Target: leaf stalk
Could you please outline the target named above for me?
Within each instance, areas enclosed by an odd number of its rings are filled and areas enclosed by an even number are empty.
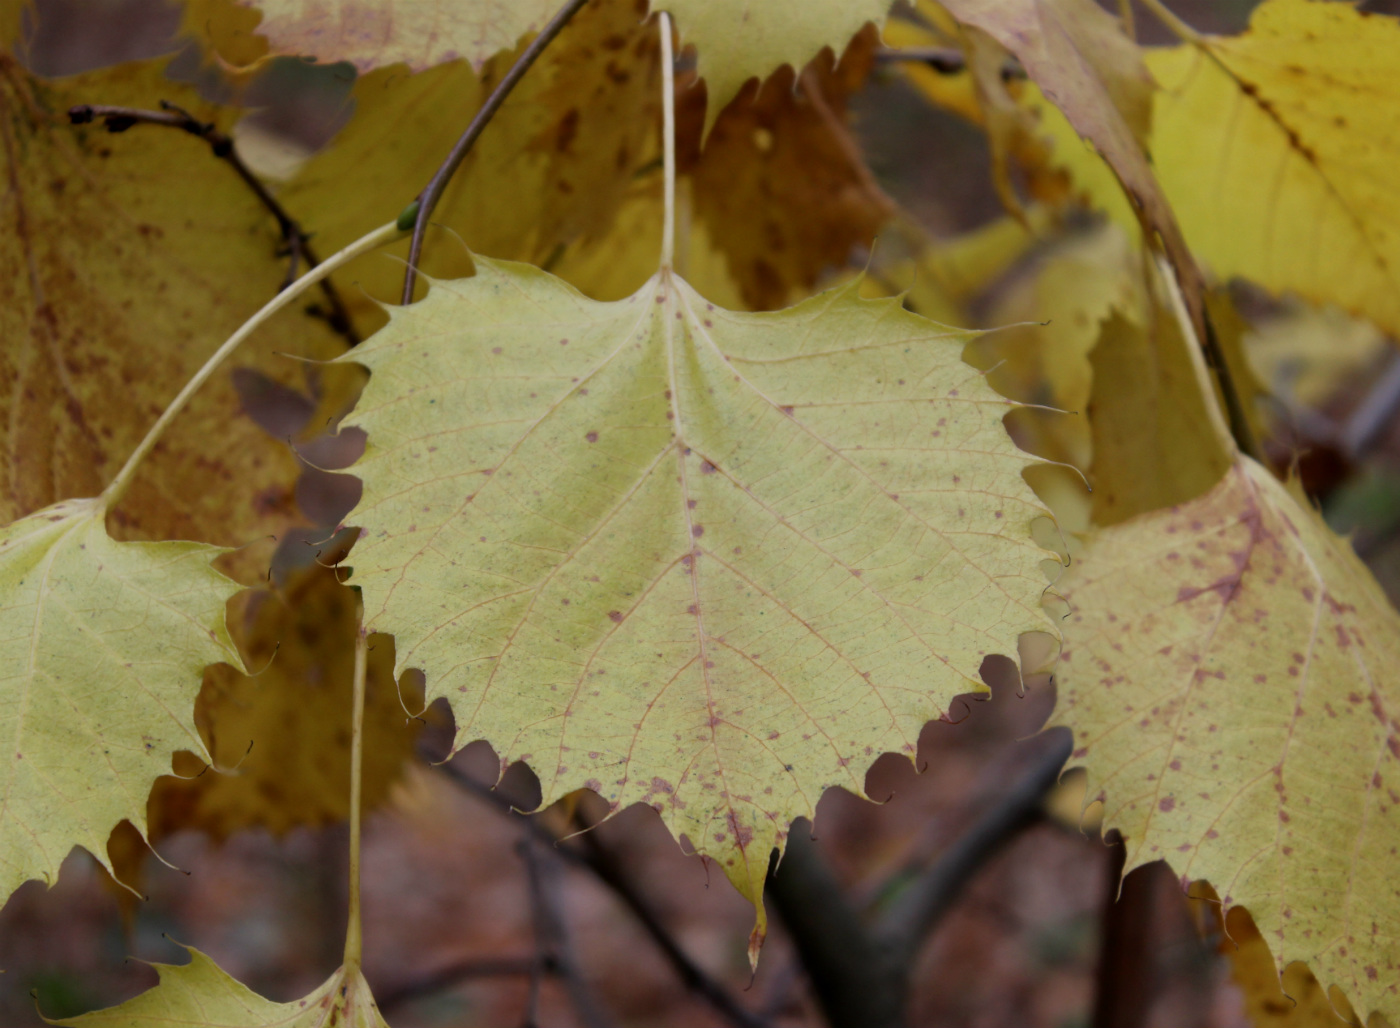
[[[370,232],[332,256],[276,295],[226,340],[187,383],[166,408],[100,496],[104,509],[109,509],[118,502],[129,486],[139,465],[155,446],[164,432],[184,408],[195,393],[210,378],[241,343],[273,316],[345,264],[359,256],[395,239],[402,234],[393,221]]]
[[[360,966],[363,948],[361,908],[361,862],[362,776],[367,665],[367,634],[363,621],[363,607],[357,592],[357,631],[355,644],[353,682],[349,824],[349,845],[348,920],[343,964],[347,968]]]
[[[451,179],[486,127],[498,112],[506,99],[539,56],[588,0],[568,0],[530,44],[497,85],[418,197],[401,301],[404,306],[411,303],[427,223]]]
[[[663,10],[659,14],[663,95],[663,133],[664,199],[663,230],[660,260],[661,269],[668,272],[674,264],[676,163],[675,148],[675,107],[674,62],[672,47],[672,26],[669,14]]]

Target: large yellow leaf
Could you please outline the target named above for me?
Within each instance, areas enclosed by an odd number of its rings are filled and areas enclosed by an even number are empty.
[[[272,54],[307,55],[327,62],[346,61],[365,71],[384,65],[405,63],[415,72],[462,57],[477,67],[500,51],[513,48],[522,36],[542,28],[562,4],[562,0],[240,0],[263,14],[254,31],[267,39]],[[244,50],[243,56],[256,55],[256,50]]]
[[[982,689],[978,668],[989,653],[1015,653],[1018,634],[1050,626],[1040,609],[1042,550],[1029,539],[1029,523],[1044,511],[1020,476],[1031,459],[1014,448],[1000,422],[1010,406],[958,357],[969,335],[924,321],[892,300],[861,301],[855,282],[777,314],[737,314],[713,307],[670,272],[660,272],[630,299],[597,304],[538,269],[478,258],[475,278],[435,284],[424,302],[392,313],[390,325],[354,352],[372,373],[353,423],[368,431],[363,502],[348,520],[364,528],[351,558],[371,629],[395,634],[399,667],[425,670],[429,698],[447,697],[456,718],[456,746],[485,737],[507,761],[527,760],[538,772],[545,804],[583,786],[599,792],[614,809],[646,802],[696,851],[710,855],[757,905],[771,852],[796,816],[811,816],[823,789],[839,784],[859,794],[869,762],[886,750],[913,756],[920,728],[962,692]]]
[[[231,977],[199,950],[187,948],[192,960],[186,965],[154,965],[160,979],[157,985],[123,1004],[50,1024],[87,1028],[236,1028],[387,1028],[360,969],[342,967],[310,995],[288,1003],[278,1003],[265,999]]]
[[[6,748],[0,778],[0,896],[6,896],[27,878],[53,879],[70,848],[80,844],[106,865],[108,833],[124,818],[144,831],[147,794],[157,776],[169,773],[172,752],[186,749],[209,759],[193,722],[194,700],[205,665],[221,661],[242,666],[224,625],[225,605],[238,586],[209,567],[219,549],[195,543],[120,543],[109,538],[103,525],[104,508],[97,500],[70,500],[0,529],[0,722],[4,727]]]
[[[1259,465],[1242,458],[1213,490],[1196,500],[1101,531],[1058,584],[1075,611],[1067,626],[1056,721],[1076,732],[1076,758],[1088,767],[1091,793],[1105,798],[1105,825],[1124,834],[1130,867],[1165,858],[1184,881],[1207,879],[1227,904],[1249,908],[1280,966],[1305,959],[1323,984],[1341,986],[1360,1013],[1400,1011],[1400,881],[1394,872],[1400,843],[1400,618],[1352,550]]]
[[[1317,302],[1332,302],[1374,321],[1393,334],[1400,333],[1400,196],[1394,188],[1394,170],[1400,157],[1400,23],[1389,17],[1362,14],[1351,5],[1307,0],[1268,0],[1256,9],[1248,31],[1237,37],[1206,37],[1203,51],[1187,46],[1152,54],[1149,65],[1161,84],[1151,144],[1155,166],[1193,249],[1220,277],[1245,276],[1274,291],[1290,290]]]
[[[113,137],[97,126],[71,127],[65,113],[73,104],[97,102],[150,108],[164,98],[228,128],[229,116],[211,109],[193,90],[166,79],[161,61],[131,64],[54,82],[42,82],[0,53],[0,484],[0,522],[9,521],[68,497],[99,493],[169,401],[230,333],[275,294],[285,274],[274,222],[232,170],[186,134],[143,126]],[[220,373],[201,391],[138,474],[131,490],[114,512],[114,531],[144,538],[192,538],[237,545],[280,531],[296,517],[291,489],[299,469],[285,444],[268,436],[243,414],[229,373]],[[280,351],[329,358],[344,349],[324,324],[297,311],[273,319],[241,360],[254,361]],[[284,378],[302,375],[302,367],[278,357],[265,367]]]

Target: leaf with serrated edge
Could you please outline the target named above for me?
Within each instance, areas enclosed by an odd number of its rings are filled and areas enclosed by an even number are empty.
[[[150,1028],[153,1024],[175,1028],[350,1028],[387,1028],[360,969],[341,968],[309,996],[287,1003],[269,1001],[232,978],[201,951],[187,947],[192,959],[185,965],[153,964],[159,976],[159,984],[120,1005],[49,1024],[85,1028]]]
[[[487,738],[506,761],[527,760],[538,772],[545,804],[583,786],[599,792],[614,809],[646,802],[696,851],[713,857],[760,911],[751,954],[762,940],[761,891],[771,852],[796,816],[811,816],[822,790],[838,784],[862,795],[865,768],[885,750],[913,756],[920,728],[964,691],[983,691],[978,668],[989,653],[1014,653],[1020,632],[1050,629],[1039,603],[1045,585],[1028,525],[1045,512],[1020,475],[1031,459],[1013,446],[1000,421],[1009,408],[959,356],[969,334],[906,313],[896,300],[861,301],[854,282],[780,313],[744,314],[717,309],[667,271],[626,300],[598,304],[539,269],[478,258],[475,278],[435,284],[424,302],[391,312],[390,325],[354,351],[372,375],[352,423],[367,431],[363,502],[348,520],[363,529],[351,560],[365,599],[367,628],[396,635],[399,667],[425,670],[429,699],[447,697],[456,716],[456,746]]]
[[[0,768],[4,798],[0,810],[0,895],[6,896],[30,877],[53,880],[70,848],[80,844],[106,865],[108,834],[124,818],[144,830],[147,795],[156,776],[169,773],[172,752],[186,749],[208,759],[192,718],[204,666],[223,661],[242,667],[225,627],[225,604],[239,586],[210,568],[221,548],[186,542],[124,543],[111,540],[103,525],[103,508],[97,500],[73,500],[47,508],[0,530],[0,705],[8,749]]]
[[[786,64],[799,70],[825,47],[839,55],[867,22],[882,26],[894,0],[805,0],[801,3],[745,0],[653,0],[651,9],[671,12],[682,44],[697,47],[697,73],[707,82],[708,96],[705,132],[750,77],[764,78]]]
[[[1090,771],[1090,794],[1105,796],[1105,827],[1120,830],[1128,848],[1127,868],[1165,858],[1184,881],[1208,879],[1227,904],[1247,907],[1282,965],[1304,959],[1324,985],[1339,984],[1359,1011],[1380,1011],[1393,1018],[1400,1007],[1400,881],[1395,874],[1400,823],[1400,619],[1353,551],[1260,466],[1245,457],[1208,494],[1177,507],[1139,517],[1100,532],[1058,585],[1075,611],[1067,626],[1055,722],[1076,732],[1076,759]]]

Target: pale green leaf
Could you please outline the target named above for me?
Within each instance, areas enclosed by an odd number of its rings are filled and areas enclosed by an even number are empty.
[[[1400,840],[1400,618],[1351,549],[1258,464],[1242,458],[1210,492],[1177,507],[1141,516],[1099,532],[1058,585],[1075,610],[1066,626],[1056,721],[1075,730],[1077,760],[1089,769],[1089,796],[1105,797],[1104,827],[1120,830],[1127,845],[1127,868],[1164,858],[1185,882],[1208,879],[1227,906],[1246,906],[1273,950],[1278,966],[1304,959],[1324,986],[1339,985],[1362,1015],[1378,1010],[1393,1020],[1400,1009],[1400,881],[1395,872]]]
[[[192,959],[187,965],[154,965],[160,979],[157,985],[123,1004],[50,1024],[84,1028],[284,1028],[386,1028],[360,969],[339,968],[324,984],[306,997],[287,1003],[277,1003],[264,998],[232,978],[201,951],[187,947]]]
[[[1019,633],[1050,628],[1040,608],[1042,550],[1029,539],[1029,523],[1044,512],[1020,475],[1031,459],[1013,446],[1000,423],[1010,404],[959,358],[969,335],[906,313],[895,300],[861,301],[855,282],[780,313],[742,314],[718,309],[665,271],[627,300],[599,304],[535,268],[478,258],[475,278],[441,283],[354,352],[372,375],[352,423],[368,431],[363,502],[348,520],[364,528],[351,558],[371,629],[395,634],[399,667],[425,670],[429,700],[446,696],[456,717],[456,746],[485,737],[505,760],[527,760],[540,776],[545,804],[584,786],[600,793],[614,809],[646,802],[696,851],[711,856],[757,905],[770,855],[796,816],[811,816],[823,790],[837,784],[862,794],[865,768],[885,750],[913,756],[920,728],[962,692],[982,690],[978,668],[989,653],[1015,654]]]
[[[0,530],[0,721],[7,749],[0,764],[0,895],[7,895],[28,878],[53,879],[70,848],[80,844],[106,865],[108,835],[122,818],[145,830],[147,796],[156,776],[169,773],[172,752],[185,749],[208,759],[192,716],[204,666],[223,661],[242,667],[225,627],[225,604],[239,586],[212,569],[209,561],[226,550],[193,542],[127,543],[112,541],[103,524],[104,509],[97,500],[72,500],[45,509]]]

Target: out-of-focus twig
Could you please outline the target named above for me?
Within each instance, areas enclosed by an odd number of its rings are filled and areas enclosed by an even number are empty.
[[[85,104],[71,107],[68,112],[70,122],[76,125],[87,124],[100,120],[110,133],[125,132],[139,123],[178,129],[205,141],[214,155],[228,163],[263,206],[277,222],[289,260],[289,266],[281,288],[285,288],[297,278],[299,264],[304,260],[308,267],[316,267],[320,262],[306,233],[241,158],[231,137],[216,128],[215,124],[200,121],[183,108],[163,100],[159,110]],[[360,341],[352,326],[347,310],[330,280],[326,279],[319,284],[330,310],[324,316],[333,329],[353,346]]]
[[[492,805],[505,816],[520,816],[525,827],[537,840],[550,846],[554,855],[591,873],[612,890],[638,921],[688,988],[737,1028],[770,1028],[769,1020],[744,1008],[726,987],[709,975],[692,960],[667,929],[649,903],[621,868],[615,856],[590,832],[583,833],[572,843],[561,842],[537,817],[519,815],[509,798],[487,785],[468,776],[450,763],[439,765],[456,784]]]

